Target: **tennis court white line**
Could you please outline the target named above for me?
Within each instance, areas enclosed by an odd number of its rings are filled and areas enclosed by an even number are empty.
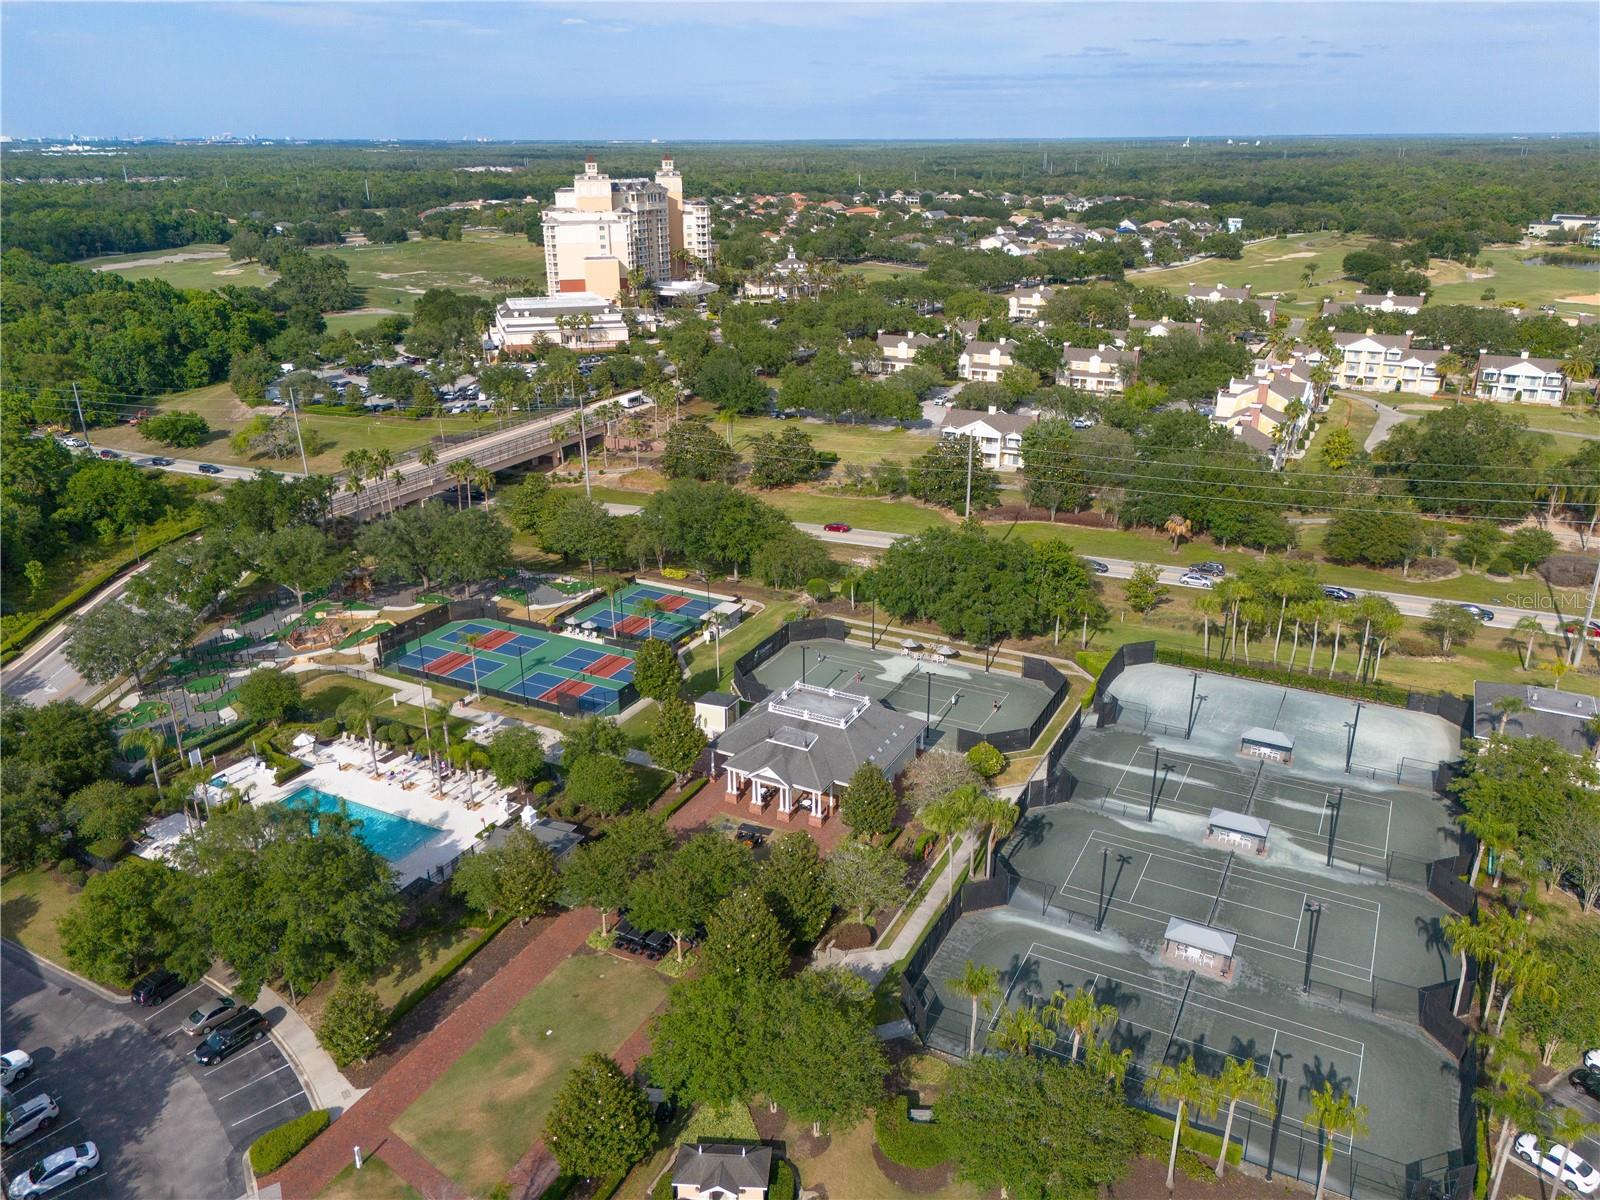
[[[1346,1037],[1267,1011],[1209,996],[1198,1000],[1192,991],[1185,1008],[1191,1008],[1285,1032],[1325,1050],[1349,1055],[1364,1056],[1365,1041]],[[1075,951],[1044,945],[1035,941],[1031,943],[1028,957],[1059,966],[1093,969],[1097,976],[1132,985],[1135,991],[1152,993],[1174,1002],[1182,996],[1167,991],[1160,980],[1138,971],[1115,968]]]
[[[1235,931],[1239,946],[1291,962],[1302,962],[1305,955],[1293,946],[1241,931]],[[1371,971],[1357,964],[1317,952],[1313,957],[1314,964],[1323,966],[1330,974],[1342,976],[1367,985],[1372,983]],[[1107,906],[1109,911],[1118,911],[1136,919],[1143,919],[1164,929],[1171,918],[1180,914],[1114,900]],[[1096,895],[1072,885],[1074,890],[1084,892],[1080,899],[1087,900]],[[1193,922],[1195,917],[1182,917]],[[1340,970],[1346,966],[1351,970]]]
[[[1084,846],[1098,839],[1118,848],[1135,850],[1183,864],[1198,867],[1220,875],[1222,869],[1219,859],[1169,847],[1166,843],[1147,842],[1131,834],[1096,830],[1092,830]],[[1309,883],[1303,883],[1298,887],[1291,887],[1280,882],[1277,877],[1251,867],[1238,865],[1237,858],[1230,875],[1286,891],[1310,891]],[[1328,897],[1329,902],[1343,906],[1377,912],[1381,910],[1381,904],[1365,900]]]
[[[1144,881],[1146,872],[1153,858],[1153,856],[1147,858],[1133,889],[1129,894],[1130,901],[1136,896],[1140,886]]]
[[[1177,798],[1181,792],[1181,786],[1179,791],[1158,801],[1158,807],[1171,808],[1194,815],[1208,815],[1213,807],[1223,807],[1203,802],[1195,803],[1182,802]],[[1343,837],[1335,837],[1335,845],[1349,847],[1377,857],[1387,856],[1388,845],[1380,846]],[[1148,804],[1148,794],[1133,795],[1131,789],[1123,790],[1122,779],[1109,792],[1115,798],[1125,803],[1137,802]],[[1315,830],[1274,817],[1273,824],[1288,832],[1311,836],[1322,836],[1319,819],[1319,828]],[[1272,797],[1262,799],[1258,804],[1272,804]],[[1275,814],[1284,811],[1282,806],[1274,806]],[[1328,798],[1324,793],[1323,798],[1325,806]],[[1392,806],[1388,815],[1392,822]]]

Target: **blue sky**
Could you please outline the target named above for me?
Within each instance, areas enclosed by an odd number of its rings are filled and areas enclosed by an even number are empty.
[[[10,136],[188,136],[229,132],[270,137],[522,138],[531,140],[1026,137],[1440,133],[1594,130],[1600,121],[1600,5],[1525,3],[1097,3],[675,3],[635,4],[419,3],[44,3],[9,0],[0,9],[0,126]]]

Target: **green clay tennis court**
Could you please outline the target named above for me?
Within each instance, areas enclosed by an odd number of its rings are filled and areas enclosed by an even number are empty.
[[[633,678],[634,662],[632,652],[492,619],[455,620],[403,644],[387,656],[386,663],[418,676],[538,704],[571,708],[581,713],[615,715]]]
[[[1051,689],[1036,681],[955,661],[925,648],[872,648],[867,645],[830,639],[791,642],[754,669],[755,679],[775,691],[798,681],[877,699],[889,708],[928,720],[934,739],[947,730],[968,730],[978,734],[1029,727],[1051,701]]]
[[[652,638],[673,642],[679,641],[695,632],[704,618],[716,607],[717,601],[706,596],[654,584],[634,583],[610,597],[602,597],[563,618],[563,623],[609,635],[642,640]]]

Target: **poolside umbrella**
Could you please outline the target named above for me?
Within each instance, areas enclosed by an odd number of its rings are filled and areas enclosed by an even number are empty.
[[[599,626],[592,620],[583,621],[581,628],[587,631],[597,631]]]
[[[941,645],[937,648],[937,652],[940,656],[947,657],[954,657],[957,653],[956,649],[948,645]]]
[[[907,638],[902,640],[901,644],[902,648],[909,651],[920,649],[922,644],[916,640]]]
[[[577,615],[568,615],[563,618],[563,623],[569,626],[573,626],[579,624]]]
[[[304,749],[309,748],[315,745],[317,740],[315,736],[308,731],[303,731],[294,738],[291,746],[295,749]]]

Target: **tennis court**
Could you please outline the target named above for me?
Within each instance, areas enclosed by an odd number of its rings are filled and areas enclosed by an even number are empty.
[[[563,624],[616,636],[643,640],[653,638],[676,642],[695,632],[704,618],[714,609],[719,601],[700,595],[652,584],[634,583],[610,597],[603,597],[564,617]]]
[[[489,691],[511,698],[593,714],[613,715],[619,709],[624,687],[633,681],[634,661],[631,653],[556,634],[519,628],[491,619],[453,621],[403,644],[385,659],[389,664],[421,676],[439,679],[476,691]]]
[[[1036,681],[943,658],[932,651],[892,650],[832,639],[793,641],[754,669],[755,679],[775,691],[798,681],[870,697],[893,709],[927,719],[934,742],[946,730],[963,729],[980,734],[1029,726],[1051,701],[1050,689]]]

